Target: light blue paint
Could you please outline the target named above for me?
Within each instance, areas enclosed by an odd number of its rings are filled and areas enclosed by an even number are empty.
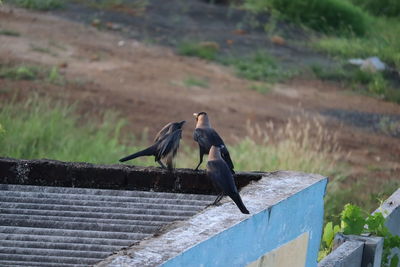
[[[326,178],[309,187],[265,210],[191,248],[164,263],[162,267],[193,266],[244,266],[256,260],[268,252],[294,239],[305,232],[309,232],[309,239],[306,266],[311,267],[317,266],[317,256],[321,238],[323,219],[323,199],[327,182]]]

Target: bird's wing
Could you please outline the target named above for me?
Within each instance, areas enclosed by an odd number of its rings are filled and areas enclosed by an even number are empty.
[[[165,135],[165,137],[161,139],[160,140],[158,144],[158,154],[160,158],[161,158],[172,152],[176,153],[177,148],[178,150],[180,140],[181,138],[182,131],[183,130],[179,129],[169,134]]]
[[[160,140],[163,136],[165,136],[172,124],[172,122],[169,123],[162,128],[157,134],[155,137],[154,142],[156,142]]]
[[[225,162],[226,161],[220,160],[213,160],[207,162],[207,173],[212,180],[224,193],[228,195],[237,192],[237,189],[233,179],[233,177],[229,168]]]
[[[210,128],[196,128],[194,132],[194,140],[198,142],[200,145],[206,148],[210,148],[213,145],[217,146],[224,145],[224,143],[222,139],[214,129]]]

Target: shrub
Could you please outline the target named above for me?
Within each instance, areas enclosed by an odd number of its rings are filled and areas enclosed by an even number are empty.
[[[246,0],[246,6],[254,11],[275,10],[279,12],[282,17],[297,23],[301,23],[313,29],[321,32],[330,33],[349,34],[353,33],[357,35],[364,35],[367,31],[369,16],[360,8],[345,0]]]
[[[351,0],[354,4],[361,7],[365,10],[369,12],[374,15],[381,16],[399,17],[400,15],[400,1],[396,0]]]

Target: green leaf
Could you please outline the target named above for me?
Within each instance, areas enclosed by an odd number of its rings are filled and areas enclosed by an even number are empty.
[[[377,212],[377,213],[368,216],[366,220],[366,224],[368,225],[368,230],[369,232],[378,236],[386,236],[388,232],[388,229],[384,226],[385,220],[381,212]]]
[[[323,240],[328,248],[330,247],[334,237],[333,225],[332,222],[328,222],[325,227],[323,233]]]
[[[341,214],[341,228],[343,229],[343,233],[346,234],[353,234],[358,235],[362,233],[364,229],[364,225],[366,224],[366,219],[364,218],[360,207],[353,205],[349,204],[346,204]]]
[[[339,225],[335,225],[333,229],[334,235],[336,235],[339,231],[340,233],[341,229]]]

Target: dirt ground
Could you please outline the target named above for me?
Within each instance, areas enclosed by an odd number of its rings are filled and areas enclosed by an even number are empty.
[[[53,85],[45,82],[13,81],[0,79],[1,98],[10,97],[18,88],[24,95],[34,91],[44,95],[72,102],[79,100],[82,112],[90,111],[100,113],[110,109],[120,112],[129,122],[129,131],[140,136],[144,128],[148,128],[150,138],[165,124],[170,121],[185,120],[189,122],[184,133],[184,138],[189,140],[194,126],[193,112],[206,111],[210,114],[212,124],[229,143],[247,135],[246,122],[263,124],[271,121],[278,126],[297,116],[303,116],[308,119],[318,117],[329,131],[338,133],[338,141],[344,154],[351,153],[347,160],[351,167],[354,179],[370,177],[371,185],[381,185],[388,179],[400,179],[400,139],[373,127],[360,127],[356,122],[369,115],[388,116],[400,122],[400,105],[352,93],[336,85],[315,80],[295,79],[282,84],[276,84],[268,94],[261,94],[249,88],[257,82],[237,78],[231,69],[199,59],[176,55],[170,48],[146,44],[122,35],[117,32],[101,31],[89,25],[71,21],[54,15],[6,7],[1,7],[0,12],[0,28],[19,32],[20,36],[12,36],[0,35],[0,63],[26,63],[51,67],[58,66],[68,82],[64,85]],[[184,81],[191,77],[207,80],[209,85],[207,88],[185,85]],[[351,123],[345,120],[347,112],[358,112]]]

